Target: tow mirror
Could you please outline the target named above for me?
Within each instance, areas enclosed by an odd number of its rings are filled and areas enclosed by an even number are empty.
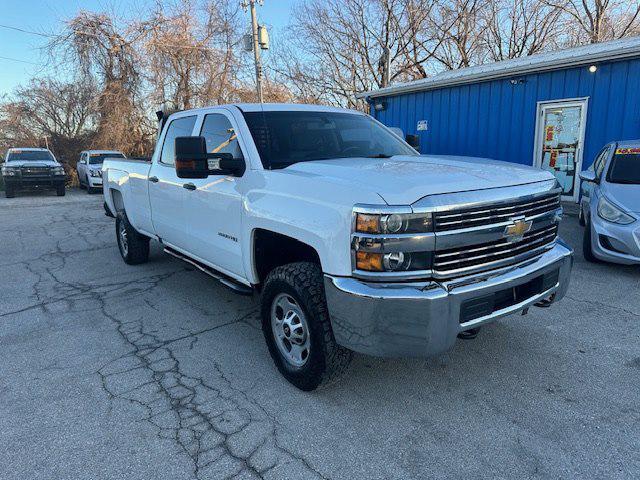
[[[418,135],[408,134],[407,134],[405,138],[406,142],[413,148],[418,151],[419,151],[420,147],[420,139]]]
[[[208,153],[205,138],[201,136],[197,137],[176,137],[175,142],[175,163],[176,173],[179,178],[197,179],[206,178],[211,175],[228,175],[241,176],[245,170],[244,160],[240,158],[235,158],[229,153]]]
[[[580,179],[586,182],[595,183],[597,182],[597,178],[595,172],[591,170],[586,170],[579,173],[579,175]]]

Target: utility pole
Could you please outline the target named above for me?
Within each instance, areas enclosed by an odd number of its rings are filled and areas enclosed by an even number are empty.
[[[260,53],[261,47],[259,43],[258,23],[255,5],[256,0],[244,0],[243,5],[246,9],[247,3],[250,10],[251,15],[252,27],[253,47],[255,67],[256,77],[256,86],[258,99],[259,103],[263,103],[262,82],[262,71]]]

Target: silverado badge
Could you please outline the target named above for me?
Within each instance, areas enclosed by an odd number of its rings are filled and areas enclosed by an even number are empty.
[[[527,220],[523,217],[520,217],[511,219],[511,223],[505,227],[504,235],[508,242],[512,243],[517,242],[523,239],[524,235],[531,230],[532,224],[532,220]]]

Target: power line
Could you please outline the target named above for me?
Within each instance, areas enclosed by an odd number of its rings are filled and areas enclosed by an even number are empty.
[[[8,60],[18,62],[35,65],[41,66],[43,64],[28,61],[14,58],[2,56],[0,56],[0,59]]]
[[[0,27],[24,33],[36,35],[49,38],[55,38],[55,35],[49,34],[23,29],[21,28],[8,25],[0,24]]]

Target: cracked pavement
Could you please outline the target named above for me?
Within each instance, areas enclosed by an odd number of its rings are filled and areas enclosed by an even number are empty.
[[[428,360],[405,359],[387,360],[357,355],[343,381],[314,393],[299,392],[280,377],[270,359],[259,327],[257,301],[236,295],[202,273],[166,255],[153,243],[150,263],[134,267],[123,264],[116,247],[113,220],[103,215],[101,196],[69,191],[65,198],[38,193],[0,201],[0,479],[210,479],[233,478],[298,479],[477,478],[638,478],[640,474],[640,268],[585,263],[579,251],[582,231],[574,217],[564,220],[563,235],[577,251],[572,284],[566,299],[548,309],[532,309],[527,316],[511,316],[485,328],[475,341],[458,342],[451,353]]]

